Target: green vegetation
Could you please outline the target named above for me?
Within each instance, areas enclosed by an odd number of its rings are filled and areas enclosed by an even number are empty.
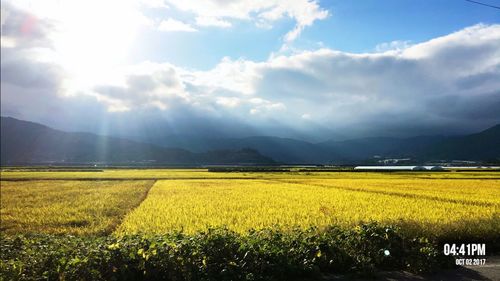
[[[0,271],[6,280],[37,280],[41,279],[56,280],[292,280],[310,278],[316,278],[323,273],[346,273],[367,274],[376,269],[403,269],[416,272],[427,271],[437,268],[446,263],[436,245],[423,238],[403,236],[397,228],[371,223],[348,229],[333,227],[321,231],[317,229],[297,230],[284,233],[273,229],[252,232],[242,235],[223,229],[212,229],[207,231],[188,235],[181,233],[169,233],[159,236],[90,237],[58,236],[48,236],[44,235],[7,237],[1,238],[2,261]]]

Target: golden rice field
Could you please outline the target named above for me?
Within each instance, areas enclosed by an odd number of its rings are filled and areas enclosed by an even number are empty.
[[[110,233],[120,222],[124,215],[141,202],[154,181],[23,181],[17,182],[1,181],[1,206],[0,211],[2,232],[13,234],[18,233],[34,233],[103,234]]]
[[[478,180],[462,179],[458,180],[430,179],[400,179],[396,178],[391,180],[383,179],[310,179],[286,180],[285,182],[310,185],[330,188],[344,190],[369,193],[374,195],[381,194],[396,196],[429,199],[445,202],[455,202],[459,204],[472,205],[479,205],[500,206],[500,179],[484,180]]]
[[[426,190],[419,189],[418,181],[396,180],[399,190],[394,192],[391,184],[384,188],[376,186],[381,181],[373,181],[373,187],[368,179],[360,186],[356,185],[356,181],[350,185],[350,180],[340,181],[337,189],[337,180],[316,181],[312,184],[302,179],[295,183],[281,181],[259,180],[169,180],[159,181],[154,185],[145,201],[136,209],[127,216],[117,230],[116,234],[143,233],[160,233],[176,230],[192,233],[212,227],[224,226],[241,233],[249,230],[273,227],[283,229],[296,227],[305,228],[313,226],[321,227],[334,224],[341,225],[355,225],[360,222],[373,221],[402,224],[414,231],[422,231],[440,236],[455,233],[470,236],[500,233],[500,219],[499,215],[500,197],[500,181],[476,182],[466,182],[475,186],[471,188],[456,186],[466,192],[472,188],[485,189],[483,193],[486,198],[476,201],[480,204],[470,204],[474,201],[458,191],[454,193],[447,193],[440,190],[439,182],[434,182],[434,187]],[[448,190],[452,184],[445,181],[443,187]],[[430,187],[423,183],[422,188]],[[372,193],[376,190],[386,192]],[[417,187],[414,193],[411,187]],[[402,193],[401,188],[408,189]],[[350,186],[357,188],[345,189]],[[441,194],[445,200],[440,200]]]
[[[87,172],[30,171],[22,170],[1,171],[1,231],[8,234],[37,232],[48,233],[101,234],[113,233],[119,235],[139,233],[154,234],[176,231],[192,233],[212,227],[226,227],[242,234],[251,229],[274,228],[288,229],[293,228],[321,227],[332,225],[352,226],[360,222],[373,221],[398,224],[408,231],[424,232],[429,235],[463,237],[500,237],[500,172],[409,172],[385,173],[363,172],[301,172],[297,171],[272,173],[256,172],[210,172],[205,169],[111,169]]]

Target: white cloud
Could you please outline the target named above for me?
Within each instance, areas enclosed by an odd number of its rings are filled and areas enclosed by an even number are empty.
[[[234,61],[229,58],[224,58],[216,67],[208,71],[195,71],[190,74],[189,82],[192,84],[205,89],[205,91],[212,92],[219,90],[224,90],[246,95],[251,95],[254,91],[254,82],[260,78],[256,71],[257,63],[240,59]]]
[[[268,115],[274,116],[277,114],[282,114],[287,109],[285,105],[284,104],[280,102],[276,102],[274,103],[270,101],[261,99],[259,104],[250,109],[250,114],[255,115],[257,114],[270,116]]]
[[[285,42],[290,42],[295,40],[299,36],[302,31],[304,27],[305,26],[297,25],[295,28],[287,33],[284,38]]]
[[[487,26],[476,26],[396,52],[355,54],[323,49],[273,57],[264,62],[224,59],[213,69],[206,71],[192,71],[166,64],[150,64],[147,68],[154,86],[150,91],[145,83],[131,83],[134,79],[129,78],[127,93],[123,98],[129,100],[124,104],[130,107],[147,106],[153,97],[168,105],[167,110],[180,110],[187,108],[200,111],[200,104],[208,115],[230,114],[245,119],[245,111],[250,119],[241,122],[259,122],[252,119],[276,118],[284,121],[283,126],[298,127],[298,120],[312,120],[309,112],[314,112],[314,121],[329,126],[351,126],[355,124],[357,128],[364,128],[362,124],[372,124],[373,129],[382,126],[400,126],[411,121],[415,126],[434,126],[438,124],[471,126],[479,122],[490,123],[500,119],[496,109],[500,104],[500,80],[492,78],[500,76],[500,25]]]
[[[163,111],[168,109],[168,105],[167,104],[163,102],[158,100],[153,100],[155,101],[151,101],[149,105],[150,105],[159,109]]]
[[[92,96],[94,96],[98,102],[105,104],[107,108],[107,111],[111,113],[116,112],[125,112],[130,111],[131,108],[127,105],[125,100],[118,98],[114,98],[104,95],[98,94],[92,94]]]
[[[140,0],[141,4],[147,7],[154,8],[162,8],[167,9],[169,8],[168,5],[166,5],[164,0]]]
[[[375,51],[380,53],[390,51],[401,51],[406,49],[410,47],[411,45],[411,41],[405,40],[396,40],[394,41],[381,43],[379,44],[375,47]]]
[[[199,26],[212,26],[224,28],[231,27],[232,25],[229,21],[223,20],[215,17],[197,16],[196,19],[196,24]]]
[[[60,116],[71,115],[80,122],[100,122],[98,118],[147,116],[153,120],[166,120],[172,124],[183,124],[185,132],[197,124],[211,124],[213,129],[230,120],[235,128],[265,128],[271,124],[299,131],[311,129],[312,124],[321,125],[325,131],[340,127],[373,130],[397,128],[407,128],[409,134],[416,128],[431,128],[435,132],[445,128],[481,128],[499,122],[500,92],[500,25],[476,25],[445,36],[410,46],[395,52],[355,54],[328,49],[297,52],[292,54],[272,56],[267,60],[259,62],[242,59],[225,58],[212,69],[202,71],[184,68],[167,63],[145,62],[136,65],[119,68],[116,74],[123,83],[111,83],[106,80],[94,80],[90,91],[85,87],[69,98],[58,94],[66,90],[63,83],[68,75],[56,60],[41,60],[38,56],[40,49],[34,47],[32,42],[18,40],[19,44],[12,48],[2,48],[1,74],[2,94],[2,112],[12,112],[27,119],[39,120],[41,116],[55,116],[64,121]],[[275,131],[262,129],[262,134],[273,134]],[[41,31],[36,40],[46,41]],[[9,27],[8,20],[5,26],[13,30],[16,25]],[[17,40],[15,34],[5,33]],[[48,109],[39,109],[41,103]]]
[[[238,106],[241,102],[239,98],[233,97],[219,97],[217,98],[216,99],[216,103],[226,107],[233,108]]]
[[[103,99],[106,104],[116,107],[117,101],[119,101],[120,108],[128,110],[139,110],[153,107],[162,110],[176,109],[185,106],[190,106],[194,102],[191,96],[185,89],[185,83],[180,73],[182,70],[170,64],[161,64],[146,62],[129,68],[125,72],[125,84],[121,86],[111,85],[96,85],[93,89],[93,93]]]
[[[161,21],[158,27],[158,30],[163,31],[170,32],[174,32],[178,31],[183,32],[196,32],[197,30],[190,25],[174,19],[169,18],[169,19]]]
[[[274,22],[282,19],[286,17],[293,19],[296,23],[295,28],[284,36],[287,41],[292,41],[298,37],[301,32],[305,27],[310,26],[317,20],[325,19],[328,15],[328,11],[320,7],[316,0],[269,0],[265,1],[245,0],[226,1],[214,0],[201,1],[193,0],[167,0],[171,5],[176,7],[181,10],[194,13],[202,26],[210,26],[228,27],[230,23],[229,20],[251,20],[255,22],[257,26],[261,26],[268,27]]]

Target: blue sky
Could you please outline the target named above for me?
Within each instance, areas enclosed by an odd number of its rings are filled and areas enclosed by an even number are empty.
[[[479,131],[500,122],[500,10],[459,0],[447,1],[373,0],[353,1],[277,0],[106,0],[67,1],[53,0],[2,0],[1,114],[38,122],[62,129],[118,135],[145,134],[143,127],[155,128],[163,134],[192,134],[233,137],[260,135],[271,135],[319,141],[337,137],[356,137],[385,135],[400,136],[467,133]],[[488,3],[500,6],[499,0],[484,0]]]
[[[498,10],[476,5],[465,1],[447,0],[425,0],[421,1],[401,0],[382,1],[370,0],[362,1],[333,1],[329,7],[333,12],[331,17],[324,23],[319,23],[311,33],[311,38],[318,39],[324,31],[329,32],[324,42],[332,48],[350,52],[363,52],[373,50],[374,46],[382,42],[387,42],[399,40],[405,41],[409,40],[415,43],[421,42],[453,32],[478,23],[499,23],[500,17]]]
[[[328,11],[329,15],[326,19],[315,22],[313,26],[307,27],[292,45],[299,49],[315,49],[323,47],[354,53],[373,52],[378,44],[395,41],[406,41],[417,43],[448,34],[478,23],[492,24],[500,22],[500,14],[498,10],[459,0],[425,0],[421,1],[403,0],[390,0],[336,1],[319,1],[321,8]],[[159,35],[155,32],[144,32],[138,40],[133,60],[160,60],[191,68],[208,69],[217,64],[223,57],[244,58],[259,61],[266,60],[271,53],[279,51],[283,43],[282,38],[294,25],[293,20],[285,18],[275,23],[268,29],[256,28],[254,22],[244,21],[237,21],[232,28],[225,29],[215,28],[206,28],[194,33],[179,33]],[[171,14],[189,22],[189,14],[175,9],[165,10],[163,14]],[[495,4],[495,1],[485,2]]]

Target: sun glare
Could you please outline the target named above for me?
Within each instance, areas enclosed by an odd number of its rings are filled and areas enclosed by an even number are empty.
[[[119,84],[120,80],[119,69],[126,64],[133,43],[141,26],[148,24],[148,20],[139,12],[137,4],[133,1],[113,0],[100,1],[96,0],[78,1],[52,1],[25,1],[24,5],[28,6],[30,11],[34,11],[36,17],[49,19],[53,25],[53,31],[49,36],[51,37],[53,52],[52,58],[62,65],[68,76],[67,86],[69,94],[84,90],[88,90],[100,82]]]

